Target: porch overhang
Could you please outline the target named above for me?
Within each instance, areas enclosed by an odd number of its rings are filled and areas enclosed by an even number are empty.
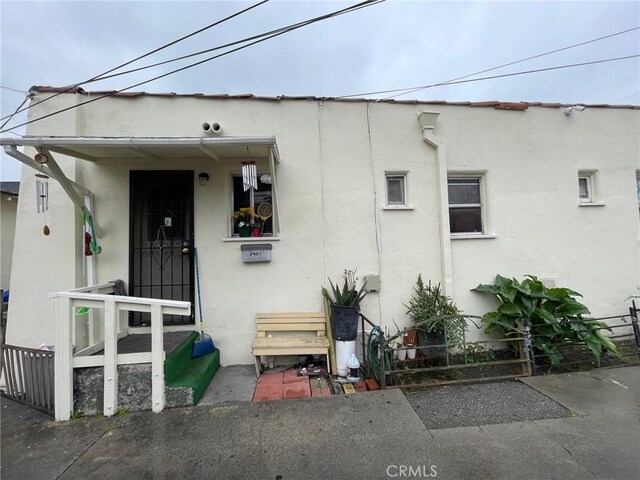
[[[27,136],[22,138],[0,138],[0,143],[6,154],[31,167],[57,180],[75,205],[79,208],[85,208],[91,216],[90,206],[92,194],[87,188],[67,178],[53,156],[55,153],[97,163],[108,163],[143,159],[152,161],[161,161],[165,159],[208,159],[220,162],[224,159],[241,159],[246,158],[248,147],[252,158],[267,158],[273,180],[274,206],[277,211],[277,193],[275,177],[275,164],[279,162],[279,155],[275,136],[250,136],[190,137],[71,137],[49,136]],[[31,147],[47,157],[46,163],[38,163],[34,158],[17,149],[20,147]],[[97,236],[103,237],[102,230],[94,217],[94,225]],[[279,221],[274,214],[274,223]]]
[[[279,156],[275,136],[204,137],[80,137],[28,136],[23,138],[0,138],[0,145],[12,147],[27,146],[94,162],[108,162],[116,160],[141,159],[158,160],[172,158],[186,158],[190,159],[211,158],[217,161],[227,158],[245,158],[246,148],[250,148],[252,157],[269,158],[272,154],[275,162],[279,164]]]

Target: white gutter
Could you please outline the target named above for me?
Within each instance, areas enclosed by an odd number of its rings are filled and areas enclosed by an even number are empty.
[[[443,281],[443,293],[448,296],[453,297],[453,277],[452,264],[451,241],[449,219],[449,207],[447,174],[446,153],[444,141],[433,134],[439,113],[440,112],[423,112],[417,117],[422,131],[423,141],[434,148],[436,160],[436,166],[438,173],[438,184],[440,204],[439,215],[439,220],[441,247],[441,266]]]

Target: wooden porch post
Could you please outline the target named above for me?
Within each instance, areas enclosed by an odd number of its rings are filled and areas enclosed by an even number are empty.
[[[164,409],[165,403],[164,355],[163,340],[163,306],[155,303],[151,305],[151,337],[152,349],[151,353],[152,361],[152,410],[156,413],[160,412]]]
[[[53,297],[52,302],[55,309],[55,358],[54,363],[55,371],[55,419],[58,421],[65,421],[70,419],[73,408],[73,356],[72,333],[72,323],[73,315],[71,298],[66,297]]]
[[[118,388],[118,379],[117,344],[118,336],[119,316],[115,300],[105,300],[104,305],[105,307],[104,314],[104,395],[103,414],[106,416],[112,416],[117,412]]]

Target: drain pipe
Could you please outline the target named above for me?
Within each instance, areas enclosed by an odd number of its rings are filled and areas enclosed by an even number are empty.
[[[453,298],[453,281],[451,243],[449,219],[449,209],[446,154],[445,144],[443,140],[433,134],[439,114],[439,112],[423,112],[418,115],[418,121],[420,125],[422,133],[423,141],[434,148],[438,175],[438,190],[440,202],[439,217],[439,224],[441,248],[441,261],[442,281],[444,294]]]

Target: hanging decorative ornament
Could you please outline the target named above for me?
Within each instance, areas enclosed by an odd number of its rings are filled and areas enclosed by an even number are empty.
[[[48,190],[48,181],[49,177],[43,173],[36,173],[36,195],[37,213],[44,213],[45,220],[45,224],[43,228],[43,234],[47,237],[50,233],[50,229],[47,224],[47,213],[49,205]]]
[[[258,189],[257,178],[257,170],[255,162],[251,158],[249,148],[247,147],[245,155],[245,159],[242,163],[243,189],[245,192],[249,189],[250,196],[251,224],[255,224],[255,208],[254,191]]]

